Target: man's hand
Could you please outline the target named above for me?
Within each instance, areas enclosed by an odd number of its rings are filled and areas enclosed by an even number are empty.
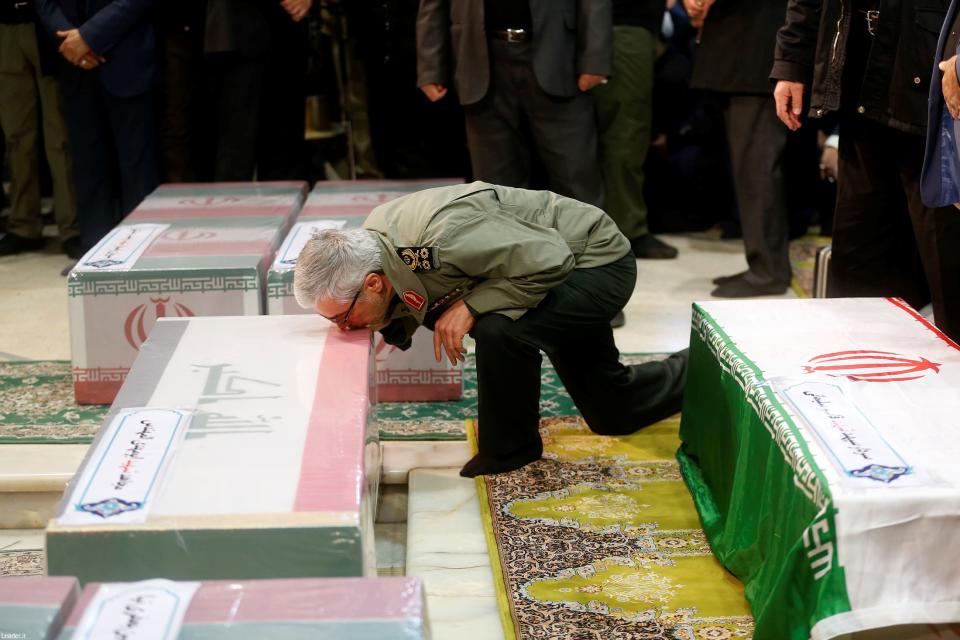
[[[715,0],[683,0],[683,6],[689,17],[692,26],[698,29],[702,27],[706,18],[710,8]]]
[[[606,76],[593,74],[581,74],[578,79],[578,86],[581,92],[586,92],[601,84],[605,84],[607,80]]]
[[[442,355],[441,346],[445,350],[451,364],[455,364],[459,361],[465,361],[466,350],[463,345],[462,338],[474,327],[475,319],[463,300],[459,300],[441,314],[434,327],[434,339],[435,357],[438,362],[442,362]]]
[[[941,81],[943,99],[951,115],[955,119],[960,118],[960,83],[956,71],[957,56],[955,55],[949,59],[940,62],[939,67],[943,74]]]
[[[305,17],[312,5],[313,0],[281,0],[280,4],[284,10],[286,10],[294,22],[298,22]]]
[[[57,36],[63,38],[63,40],[59,47],[59,52],[70,62],[75,65],[83,67],[89,66],[89,61],[85,64],[82,62],[91,54],[97,57],[81,36],[78,29],[72,29],[65,31],[58,31]]]
[[[447,93],[447,88],[443,85],[436,83],[429,83],[421,86],[420,88],[431,102],[435,102],[443,98]]]
[[[774,98],[776,106],[776,113],[779,119],[792,131],[798,130],[802,125],[800,118],[802,111],[802,104],[804,87],[802,83],[782,80],[777,82],[774,92]]]

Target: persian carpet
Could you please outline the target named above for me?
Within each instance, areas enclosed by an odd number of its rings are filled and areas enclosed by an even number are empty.
[[[0,549],[0,577],[11,576],[31,576],[44,574],[44,552],[39,550],[5,551]]]
[[[625,437],[595,436],[579,417],[554,417],[541,420],[545,458],[512,473],[476,478],[503,624],[507,640],[540,638],[603,639],[723,640],[752,637],[753,622],[741,583],[721,566],[712,553],[674,456],[678,446],[679,416]]]
[[[106,405],[79,405],[75,404],[70,361],[27,361],[23,362],[0,362],[0,444],[28,444],[33,443],[50,444],[90,443],[95,435],[108,408]]]

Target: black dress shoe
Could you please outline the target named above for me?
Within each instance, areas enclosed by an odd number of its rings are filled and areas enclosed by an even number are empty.
[[[70,258],[74,260],[78,260],[84,256],[87,250],[82,244],[79,236],[73,236],[62,241],[61,246],[63,252]]]
[[[720,276],[713,279],[712,283],[716,285],[721,285],[742,278],[746,275],[747,271],[725,276]]]
[[[751,283],[744,278],[737,278],[722,284],[712,291],[711,295],[715,297],[728,298],[742,298],[782,294],[787,290],[787,285],[772,284],[758,285]]]
[[[623,311],[620,311],[611,319],[610,324],[612,328],[619,328],[625,326],[625,317]]]
[[[651,234],[645,234],[631,240],[631,246],[634,256],[639,259],[672,259],[677,257],[678,253],[677,249],[663,242]]]
[[[43,248],[45,242],[43,238],[28,238],[9,232],[0,239],[0,255],[12,255],[24,252],[33,251],[37,251]]]

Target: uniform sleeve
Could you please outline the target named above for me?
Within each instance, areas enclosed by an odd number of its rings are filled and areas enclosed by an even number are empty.
[[[556,230],[535,225],[499,212],[491,212],[484,215],[475,216],[456,228],[440,257],[442,263],[451,264],[468,276],[482,281],[462,298],[471,310],[480,315],[493,312],[503,312],[507,315],[516,318],[539,303],[550,289],[562,283],[575,267],[575,258],[564,240]]]

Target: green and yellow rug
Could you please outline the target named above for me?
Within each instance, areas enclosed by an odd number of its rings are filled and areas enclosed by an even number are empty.
[[[577,417],[545,418],[540,425],[545,447],[544,459],[511,473],[478,478],[477,483],[504,628],[507,640],[541,638],[658,638],[674,640],[715,640],[752,637],[753,623],[741,584],[716,561],[700,527],[698,516],[673,456],[678,446],[679,418],[667,420],[626,437],[597,436]]]

